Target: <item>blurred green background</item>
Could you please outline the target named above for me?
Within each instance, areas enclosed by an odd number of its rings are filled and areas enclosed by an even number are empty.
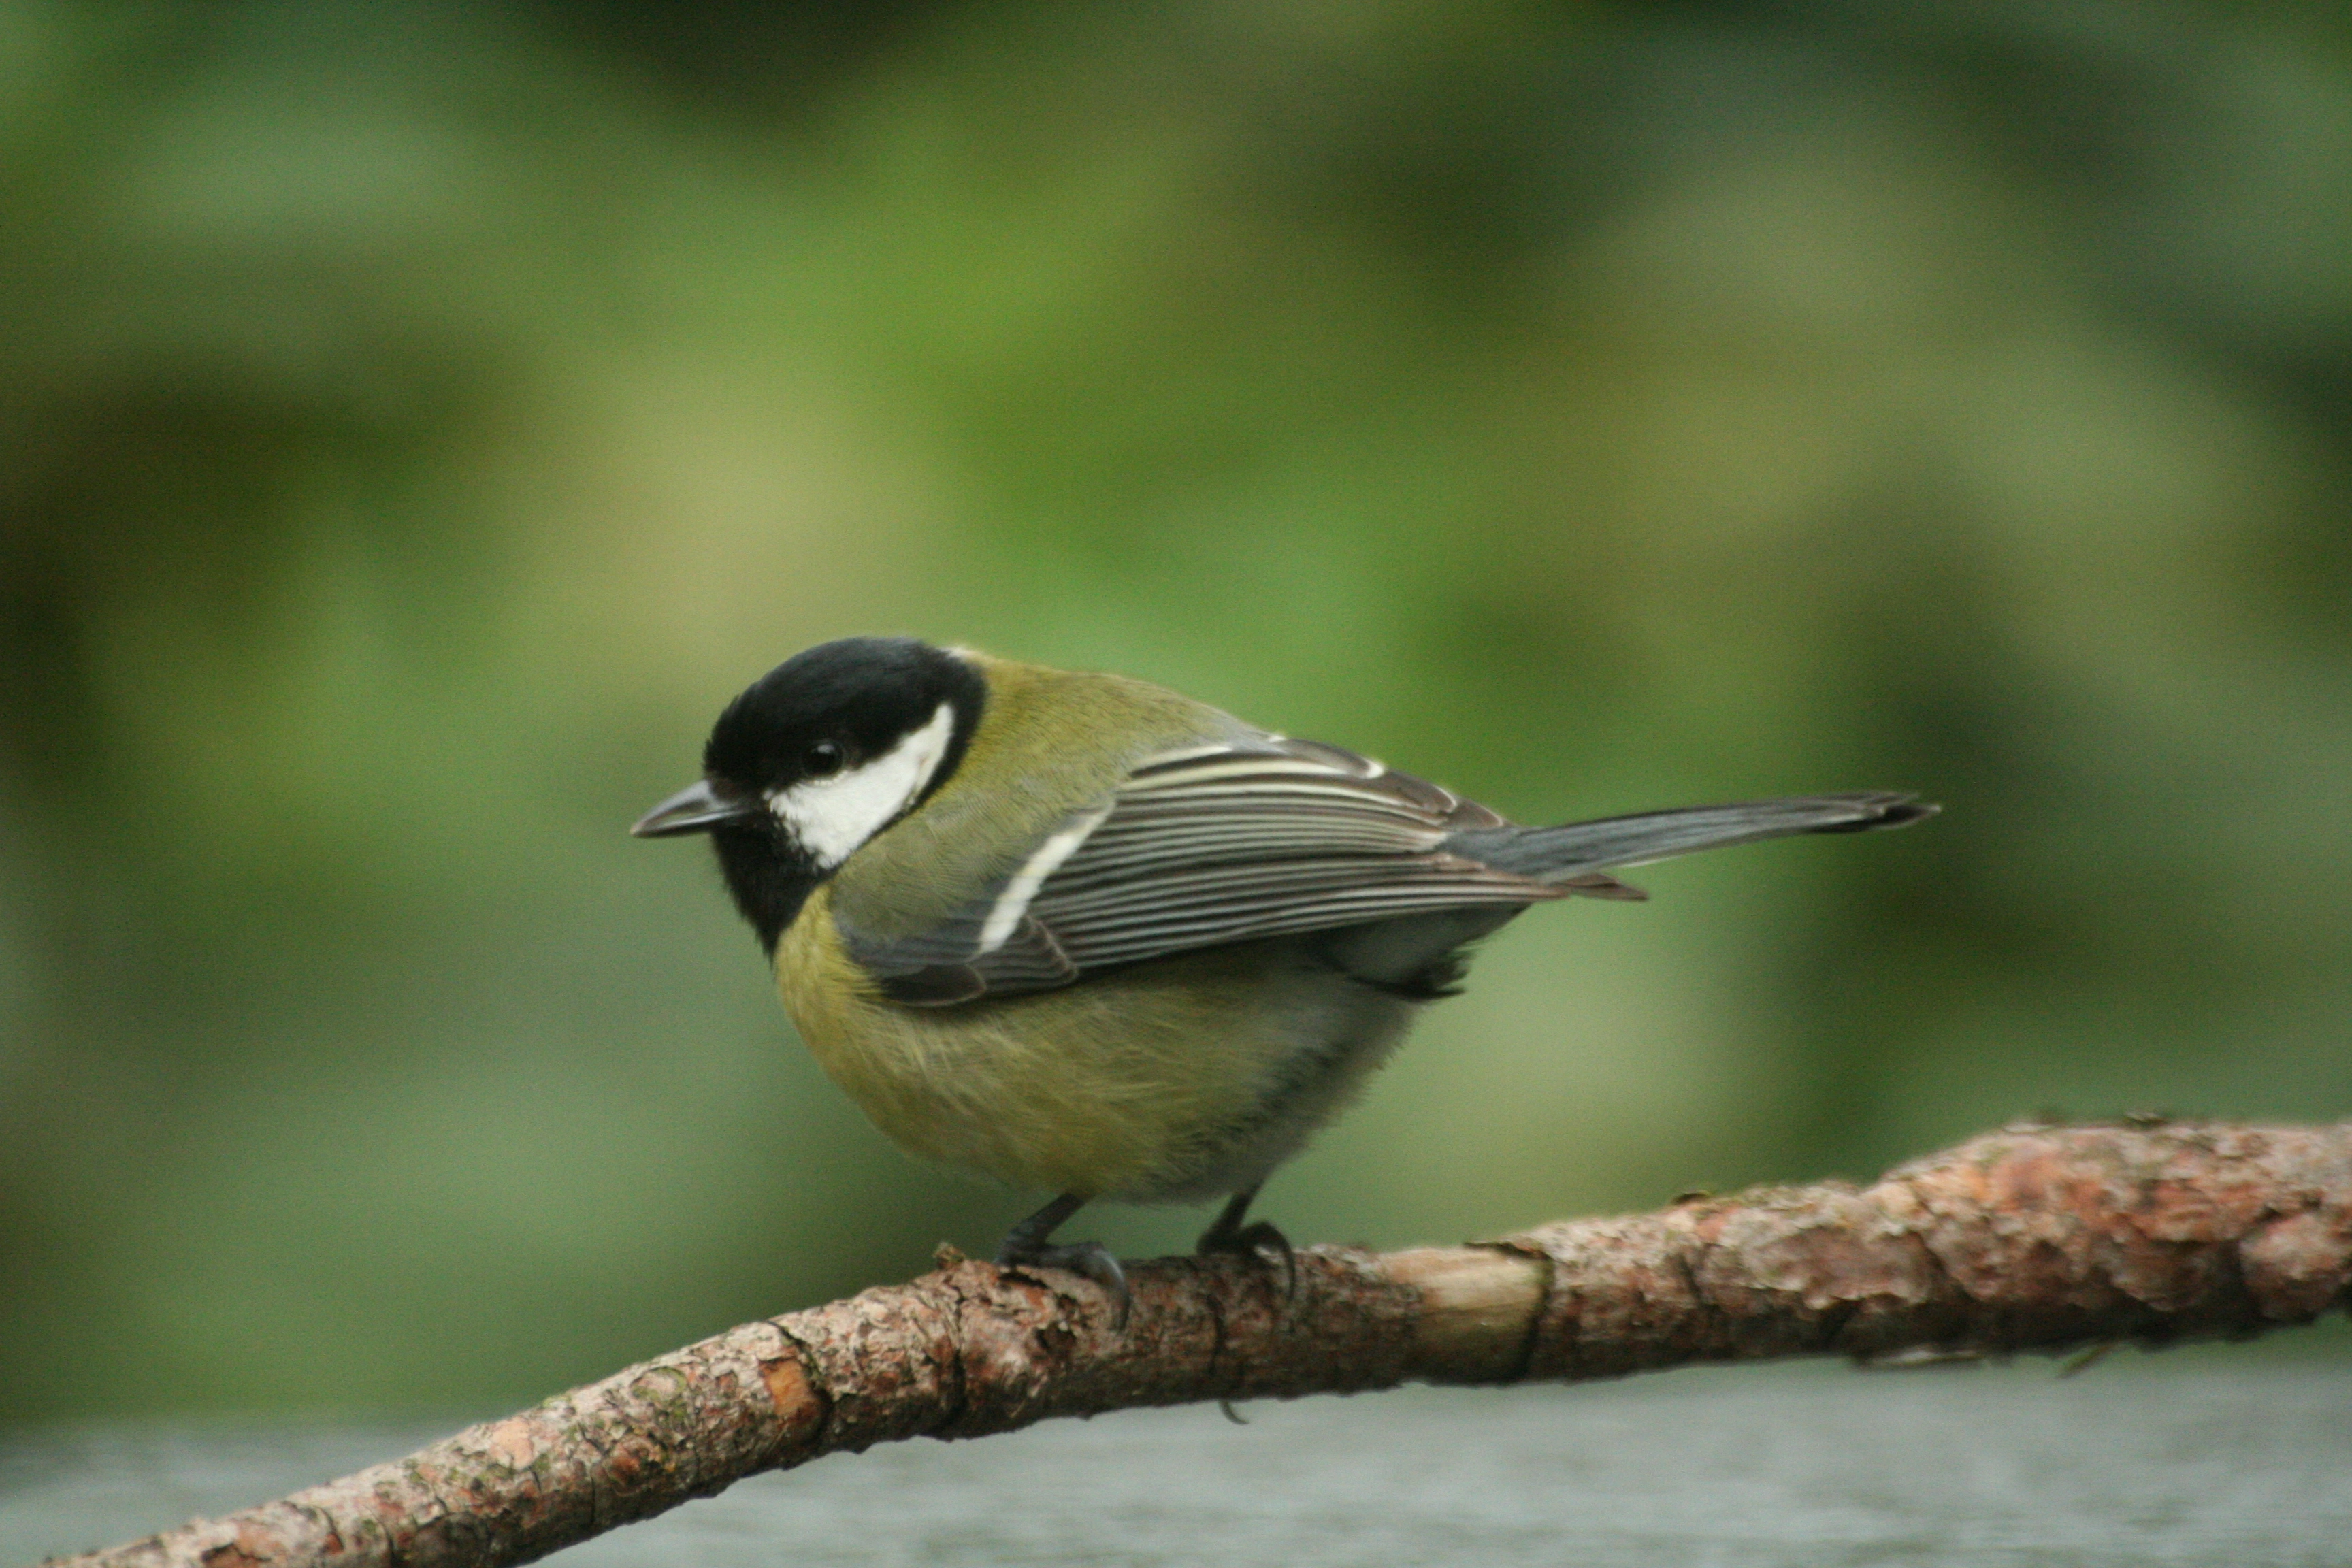
[[[0,30],[0,1417],[201,1407],[365,1409],[521,1402],[731,1323],[917,1272],[942,1237],[977,1252],[1035,1201],[919,1168],[887,1147],[799,1051],[701,848],[626,839],[634,815],[688,779],[721,702],[801,646],[853,631],[901,631],[1163,680],[1280,730],[1355,744],[1532,820],[1818,788],[1916,787],[1949,809],[1900,837],[1783,843],[1651,869],[1652,904],[1541,910],[1501,937],[1356,1112],[1270,1187],[1263,1209],[1301,1240],[1435,1241],[1760,1179],[1858,1175],[2020,1114],[2352,1115],[2352,23],[2336,5],[2092,3],[863,5],[3,3]],[[1188,1246],[1200,1213],[1105,1210],[1082,1228],[1133,1253]]]

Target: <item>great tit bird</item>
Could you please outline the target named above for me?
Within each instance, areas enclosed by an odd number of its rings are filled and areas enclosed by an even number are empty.
[[[818,1061],[892,1140],[918,1156],[1060,1194],[1005,1236],[999,1263],[1075,1268],[1126,1300],[1118,1261],[1097,1243],[1053,1245],[1053,1231],[1088,1201],[1229,1201],[1199,1242],[1202,1251],[1289,1255],[1279,1231],[1245,1215],[1263,1181],[1356,1096],[1428,1002],[1450,994],[1465,971],[1465,948],[1539,901],[1643,898],[1610,870],[1713,847],[1793,835],[1899,826],[1937,809],[1899,793],[1839,794],[1657,812],[1552,826],[1520,827],[1484,806],[1339,747],[1274,734],[1174,691],[1117,675],[1070,672],[903,638],[853,637],[809,648],[760,679],[724,709],[705,747],[703,779],[654,807],[632,830],[641,837],[708,833],[732,898],[771,956],[785,1007]]]

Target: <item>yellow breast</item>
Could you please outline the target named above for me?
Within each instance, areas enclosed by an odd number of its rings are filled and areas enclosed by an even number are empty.
[[[1328,971],[1315,972],[1282,944],[1250,944],[1189,953],[1101,976],[1064,990],[934,1008],[903,1007],[878,994],[844,954],[830,910],[830,888],[819,888],[777,947],[776,971],[782,999],[805,1043],[825,1070],[898,1144],[923,1159],[979,1171],[1015,1185],[1098,1196],[1187,1196],[1207,1168],[1254,1137],[1296,1071],[1299,1055],[1333,1033]]]

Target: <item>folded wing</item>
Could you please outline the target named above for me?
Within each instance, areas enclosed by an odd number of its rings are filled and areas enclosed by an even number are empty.
[[[1269,736],[1165,754],[1139,763],[1109,798],[1073,816],[1022,864],[952,920],[918,938],[876,944],[845,931],[854,953],[898,1001],[939,1005],[1066,985],[1087,972],[1195,949],[1467,906],[1514,907],[1619,886],[1601,877],[1550,882],[1449,850],[1447,840],[1466,830],[1512,831],[1500,816],[1446,790],[1336,747]]]
[[[1265,735],[1159,755],[1140,763],[1110,795],[1076,813],[1037,844],[1023,863],[941,924],[917,936],[877,942],[844,926],[850,951],[897,1001],[931,1006],[1059,988],[1089,972],[1238,942],[1358,926],[1444,910],[1510,910],[1571,896],[1639,900],[1643,894],[1606,874],[1608,869],[1725,845],[1803,833],[1857,831],[1905,824],[1935,811],[1904,795],[1878,793],[1822,795],[1658,812],[1559,826],[1523,828],[1447,790],[1332,745]]]

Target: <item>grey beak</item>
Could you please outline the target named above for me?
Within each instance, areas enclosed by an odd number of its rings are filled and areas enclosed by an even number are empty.
[[[632,826],[631,835],[641,837],[665,837],[706,831],[722,824],[758,815],[761,808],[756,797],[731,798],[719,793],[708,780],[695,783],[661,802]]]

